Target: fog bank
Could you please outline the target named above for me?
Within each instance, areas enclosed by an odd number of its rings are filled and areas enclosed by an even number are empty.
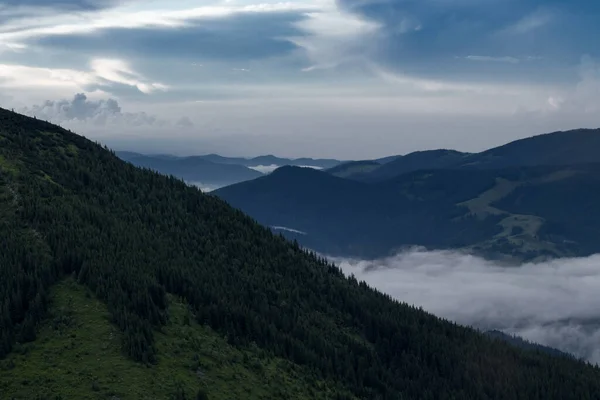
[[[535,342],[562,350],[600,364],[600,255],[583,258],[561,259],[538,263],[531,263],[510,267],[491,262],[475,256],[449,251],[429,251],[414,249],[389,258],[371,261],[331,258],[347,274],[354,274],[357,278],[403,302],[423,307],[427,312],[467,325],[471,325],[484,330],[497,329]]]

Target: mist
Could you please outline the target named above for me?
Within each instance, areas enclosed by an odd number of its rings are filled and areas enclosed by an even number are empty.
[[[186,184],[199,188],[202,192],[207,193],[221,188],[227,185],[225,184],[216,184],[212,183],[212,184],[194,181],[190,181]]]
[[[388,258],[372,261],[345,259],[329,257],[348,275],[354,274],[357,279],[366,281],[369,285],[403,302],[417,306],[438,316],[483,330],[497,329],[509,334],[514,334],[531,341],[561,350],[595,363],[600,363],[600,254],[584,258],[568,258],[536,263],[528,263],[517,266],[507,266],[463,253],[447,251],[428,251],[421,249],[413,249]]]
[[[268,174],[281,167],[282,167],[282,165],[272,164],[270,165],[265,165],[249,166],[248,168],[255,170],[264,174]],[[309,168],[311,168],[319,170],[323,169],[322,168],[318,166],[304,165],[298,167]]]

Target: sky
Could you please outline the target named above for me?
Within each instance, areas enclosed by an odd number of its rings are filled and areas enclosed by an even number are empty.
[[[347,275],[354,274],[356,278],[405,303],[419,307],[440,317],[483,330],[498,330],[538,343],[559,349],[600,365],[600,299],[597,294],[600,289],[600,254],[584,258],[560,259],[509,267],[471,255],[448,251],[428,251],[416,248],[385,259],[370,261],[332,258]]]
[[[333,157],[343,159],[364,159],[436,148],[477,151],[535,134],[584,127],[600,127],[600,23],[600,2],[593,0],[296,0],[285,2],[250,0],[0,0],[0,106],[52,121],[116,149],[189,155],[215,152],[231,156],[271,154],[288,157]]]

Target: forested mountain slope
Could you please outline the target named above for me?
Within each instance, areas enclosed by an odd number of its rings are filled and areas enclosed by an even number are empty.
[[[115,154],[83,138],[49,124],[0,109],[0,357],[4,358],[0,379],[2,397],[27,399],[72,397],[74,375],[93,382],[78,398],[165,398],[161,388],[167,374],[182,374],[181,386],[170,398],[225,398],[223,387],[257,385],[245,398],[480,399],[597,399],[600,392],[600,370],[576,361],[520,350],[395,301],[352,279],[345,278],[337,268],[277,236],[217,198],[206,195],[176,179],[138,168],[120,160]],[[260,382],[261,373],[251,373],[253,359],[261,366],[291,364],[285,376],[266,374],[286,388],[279,394],[273,391],[274,383]],[[88,332],[109,333],[113,325],[123,359],[108,342],[106,349]],[[227,378],[219,369],[226,360],[240,371]],[[186,376],[180,366],[190,359],[201,362],[200,372],[191,365]],[[48,329],[63,330],[71,340],[51,333]],[[189,329],[179,309],[188,307]],[[245,353],[249,358],[248,369],[243,367]],[[97,357],[96,363],[90,363],[90,354]],[[81,330],[68,330],[72,323]],[[202,353],[195,360],[192,350]],[[105,312],[96,298],[107,306]]]
[[[437,249],[470,249],[485,257],[508,256],[526,260],[549,256],[582,256],[600,252],[600,213],[595,205],[600,201],[600,163],[567,166],[546,166],[475,170],[469,169],[416,171],[379,183],[366,183],[336,177],[324,172],[292,167],[281,168],[269,176],[216,190],[216,194],[266,225],[286,227],[304,233],[298,234],[288,231],[286,235],[315,250],[331,255],[365,257],[384,257],[406,246],[424,246]]]

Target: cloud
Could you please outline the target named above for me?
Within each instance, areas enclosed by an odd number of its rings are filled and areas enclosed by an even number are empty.
[[[567,90],[557,91],[548,96],[546,107],[530,110],[522,110],[528,115],[537,117],[542,116],[553,116],[560,117],[566,115],[573,117],[581,117],[593,115],[597,115],[600,111],[600,64],[593,58],[588,55],[581,57],[581,61],[577,70],[578,82],[571,88]]]
[[[0,6],[11,7],[36,7],[57,9],[64,10],[98,10],[116,5],[120,1],[116,0],[2,0],[0,2]]]
[[[169,87],[161,83],[151,81],[133,70],[124,60],[98,58],[91,60],[88,70],[33,67],[14,64],[0,64],[0,87],[17,88],[29,87],[34,88],[67,88],[71,90],[100,90],[109,91],[125,87],[133,90],[142,94],[149,94],[159,91],[166,91]]]
[[[380,66],[402,72],[447,79],[451,75],[470,76],[473,81],[536,80],[552,77],[552,68],[570,59],[578,58],[582,53],[591,51],[595,48],[590,38],[600,34],[600,26],[592,21],[600,17],[600,7],[597,2],[557,0],[550,5],[540,0],[488,0],[484,1],[412,0],[336,0],[339,7],[346,12],[379,25],[378,33],[370,39],[370,61],[377,62]],[[477,66],[466,62],[475,60],[457,58],[453,63],[448,61],[458,54],[492,57],[497,54],[531,54],[537,57],[543,57],[547,62],[534,68],[523,63],[508,73],[498,74],[499,64],[491,62]],[[501,57],[508,63],[516,63],[512,59]],[[525,61],[527,57],[515,57]]]
[[[290,40],[300,48],[301,48],[311,64],[301,69],[305,72],[334,69],[341,65],[361,63],[364,58],[370,58],[372,41],[380,29],[380,25],[339,9],[326,8],[320,11],[307,14],[307,18],[298,22],[296,26],[305,33],[301,36],[290,37]]]
[[[302,156],[319,151],[322,156],[361,158],[445,146],[474,151],[534,133],[598,124],[592,111],[583,116],[577,109],[595,110],[595,86],[588,84],[573,88],[574,68],[582,53],[595,53],[600,2],[553,1],[551,9],[541,0],[302,0],[290,2],[227,1],[210,3],[185,0],[121,1],[90,6],[71,0],[61,10],[22,6],[0,1],[0,91],[12,95],[11,107],[42,103],[47,99],[63,99],[84,91],[91,99],[115,97],[125,110],[143,110],[160,119],[174,119],[169,128],[155,130],[155,144],[146,140],[138,146],[169,146],[176,151],[192,152],[192,141],[200,152],[213,143],[219,143],[221,151],[237,153],[241,144],[252,156],[268,151]],[[179,138],[176,149],[172,133],[191,129],[188,124],[172,115],[172,109],[195,118],[197,134]],[[497,34],[509,28],[526,33],[515,36]],[[534,116],[516,113],[521,108],[537,112]],[[84,133],[98,126],[88,120]],[[367,131],[377,135],[377,142],[363,135]],[[136,131],[146,139],[151,128]],[[531,57],[543,57],[544,62],[529,62]],[[441,125],[449,136],[439,135]],[[111,134],[98,129],[97,136]],[[573,97],[590,100],[574,102]],[[136,143],[132,132],[129,143]],[[315,149],[314,139],[322,145]]]
[[[194,186],[201,190],[202,192],[207,193],[211,192],[223,187],[225,185],[207,184],[200,182],[192,181],[188,181],[187,184],[191,186]]]
[[[551,23],[555,18],[555,14],[551,10],[543,8],[539,8],[522,18],[515,23],[506,28],[501,31],[503,33],[515,35],[520,35],[530,33]]]
[[[279,165],[273,164],[271,165],[263,165],[251,166],[248,168],[255,170],[264,174],[268,174],[272,172],[278,168],[282,166]]]
[[[93,22],[98,28],[93,29],[85,25],[79,25],[64,29],[68,33],[36,35],[28,40],[36,45],[52,49],[73,50],[92,55],[100,52],[118,57],[159,58],[167,57],[182,60],[252,60],[287,54],[297,48],[287,37],[304,35],[302,31],[293,25],[305,18],[303,11],[292,8],[238,9],[229,8],[215,9],[205,7],[204,12],[190,10],[189,15],[183,14],[170,16],[148,15],[140,21],[136,20],[110,21],[104,26],[98,21]],[[13,41],[18,40],[18,36],[12,38],[8,37]]]
[[[579,68],[579,74],[580,80],[575,89],[575,92],[573,96],[573,101],[577,107],[587,113],[596,113],[600,112],[600,64],[588,55],[582,57],[581,64]]]
[[[495,62],[506,63],[517,64],[521,61],[517,58],[508,56],[497,57],[491,56],[484,56],[470,55],[465,57],[465,59],[472,61],[487,62]]]
[[[176,126],[184,128],[190,128],[194,127],[194,123],[188,118],[190,117],[183,116],[185,117],[181,117],[175,124]]]
[[[142,127],[147,126],[164,127],[171,126],[170,122],[144,112],[131,113],[129,112],[123,112],[117,100],[110,98],[109,99],[91,100],[83,93],[78,93],[70,100],[60,100],[56,101],[48,100],[41,104],[23,108],[19,111],[25,114],[56,123],[65,123],[69,125],[73,123],[77,126],[86,125],[103,126],[112,125],[132,127]],[[182,128],[192,128],[195,124],[187,117],[182,117],[175,125]]]
[[[306,235],[308,233],[291,228],[280,226],[271,226],[272,229],[280,231],[285,231],[302,235]]]
[[[270,164],[272,165],[263,165],[249,166],[248,168],[255,170],[264,174],[269,174],[271,173],[282,166],[283,165]],[[310,168],[319,170],[323,168],[318,166],[303,165],[299,165],[299,167],[306,168]]]
[[[332,259],[348,274],[353,274],[359,279],[403,302],[423,307],[426,311],[462,324],[471,325],[484,330],[496,329],[523,337],[529,340],[560,349],[600,364],[600,278],[600,254],[585,258],[561,259],[545,262],[511,266],[485,260],[471,255],[447,251],[428,251],[421,249],[414,249],[386,259],[371,261]]]

